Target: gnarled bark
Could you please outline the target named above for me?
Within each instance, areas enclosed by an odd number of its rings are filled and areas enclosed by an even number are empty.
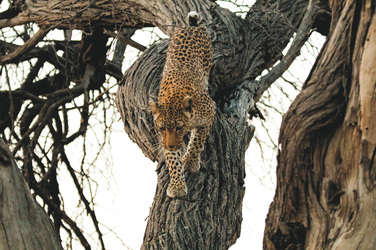
[[[0,249],[4,250],[21,249],[44,249],[48,250],[57,249],[62,249],[58,238],[51,222],[48,216],[39,204],[33,199],[20,171],[17,166],[11,153],[1,138],[0,138]]]
[[[376,24],[375,5],[373,1],[338,0],[330,1],[333,17],[328,39],[311,74],[300,93],[283,119],[280,135],[280,144],[281,150],[278,157],[277,182],[277,190],[268,215],[264,238],[264,249],[375,249],[376,213],[375,171],[376,141],[376,65],[375,53],[376,43]]]

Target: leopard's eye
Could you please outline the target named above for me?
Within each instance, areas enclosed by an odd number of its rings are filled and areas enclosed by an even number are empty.
[[[162,127],[157,128],[160,130],[158,131],[165,131],[165,127],[162,126]]]
[[[182,129],[184,127],[182,126],[177,126],[176,129],[176,131],[178,131]]]

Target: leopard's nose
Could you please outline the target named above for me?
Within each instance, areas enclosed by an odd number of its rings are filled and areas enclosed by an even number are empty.
[[[168,146],[171,151],[174,147],[174,145],[168,145]]]

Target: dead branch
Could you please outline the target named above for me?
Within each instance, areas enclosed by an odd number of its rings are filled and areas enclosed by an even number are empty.
[[[123,43],[131,46],[141,51],[145,51],[147,48],[144,46],[136,42],[131,39],[121,35],[122,34],[117,34],[108,30],[105,29],[104,32],[104,34],[106,34],[110,36],[120,40]]]
[[[9,62],[20,56],[35,46],[38,42],[42,40],[47,33],[52,29],[50,28],[46,29],[46,27],[41,27],[36,34],[21,46],[16,49],[16,50],[0,58],[0,64],[4,64]]]
[[[63,147],[60,147],[60,152],[62,159],[66,166],[74,182],[76,188],[79,194],[81,200],[84,204],[87,212],[90,216],[92,220],[100,242],[102,249],[105,249],[105,247],[103,239],[103,235],[99,227],[99,223],[95,212],[90,206],[90,202],[87,200],[85,196],[82,188],[80,184],[70,163]]]
[[[258,81],[259,88],[255,94],[255,101],[259,100],[264,92],[266,90],[285,72],[299,55],[302,48],[308,39],[312,31],[312,27],[316,17],[320,10],[318,7],[319,0],[310,0],[305,13],[303,17],[300,25],[296,32],[296,34],[289,49],[277,65],[272,68],[269,72]]]

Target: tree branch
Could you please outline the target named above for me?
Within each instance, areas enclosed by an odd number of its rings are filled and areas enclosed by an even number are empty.
[[[106,34],[121,41],[123,43],[131,46],[141,51],[145,51],[147,48],[144,46],[136,42],[131,39],[126,37],[119,34],[117,34],[108,30],[104,30],[104,34]]]
[[[260,81],[257,82],[258,88],[255,94],[255,101],[257,102],[261,97],[264,92],[279,78],[283,75],[283,74],[300,54],[301,49],[310,36],[315,18],[321,10],[317,7],[320,0],[310,0],[306,11],[302,19],[299,27],[297,31],[294,39],[291,44],[291,45],[286,54],[277,65],[272,68],[266,75],[261,77]]]
[[[81,230],[77,225],[75,221],[73,220],[52,201],[49,197],[43,190],[36,186],[37,187],[34,187],[36,192],[38,192],[38,195],[42,198],[44,203],[48,204],[48,206],[52,208],[55,213],[59,214],[61,217],[69,226],[74,232],[78,238],[80,242],[85,249],[89,250],[91,249],[90,245],[81,231]]]
[[[57,24],[56,28],[65,29],[79,29],[83,30],[89,27],[94,23],[99,26],[106,27],[123,26],[136,27],[140,28],[145,27],[149,27],[155,24],[155,17],[143,8],[133,1],[111,0],[96,1],[90,0],[79,1],[73,0],[58,1],[52,2],[48,0],[39,0],[37,1],[25,1],[21,8],[23,10],[17,16],[10,19],[6,19],[0,20],[0,28],[6,27],[10,27],[30,22],[36,23],[40,26],[49,26]]]
[[[67,167],[68,170],[72,178],[81,200],[84,204],[87,212],[90,216],[91,217],[99,239],[102,249],[105,249],[105,247],[103,239],[103,235],[99,227],[99,223],[97,219],[95,211],[91,209],[89,201],[86,198],[80,185],[72,167],[65,152],[63,148],[61,148],[60,151],[61,156],[63,161]]]
[[[15,26],[24,24],[29,22],[33,20],[29,17],[25,16],[17,16],[9,19],[7,18],[3,19],[0,19],[0,28],[13,27]]]
[[[0,58],[0,64],[4,64],[9,62],[20,56],[25,53],[32,48],[40,41],[44,38],[44,36],[53,28],[50,28],[46,29],[45,27],[41,27],[36,34],[21,46],[19,47],[14,51]]]

